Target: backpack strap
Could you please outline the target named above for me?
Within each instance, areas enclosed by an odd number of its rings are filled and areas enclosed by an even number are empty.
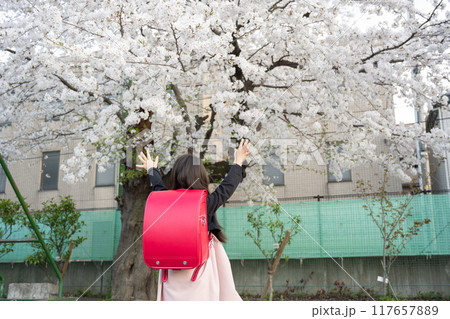
[[[206,264],[207,260],[205,262],[196,267],[191,277],[191,281],[195,281],[202,266]],[[210,249],[213,244],[213,236],[211,232],[210,232],[208,236],[209,242],[209,247]]]
[[[167,282],[168,278],[168,269],[161,269],[162,273],[162,276],[161,281],[163,282]]]
[[[206,261],[200,265],[196,267],[192,275],[191,280],[191,281],[195,281],[198,275],[199,271],[201,268],[206,262]]]
[[[203,265],[205,265],[206,261],[205,262],[201,264],[195,268],[193,273],[191,277],[191,281],[196,281],[198,274]],[[161,281],[163,282],[167,282],[168,278],[168,269],[161,269],[162,273],[162,276]],[[213,243],[213,238],[212,233],[209,233],[208,237],[209,241],[209,247],[210,249]]]

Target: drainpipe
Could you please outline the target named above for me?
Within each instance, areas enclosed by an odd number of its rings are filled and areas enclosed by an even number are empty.
[[[416,142],[416,154],[418,162],[418,164],[419,186],[422,194],[424,193],[424,184],[423,182],[424,178],[423,173],[423,166],[421,160],[421,143],[418,139]],[[421,106],[417,104],[416,100],[414,105],[415,111],[415,122],[419,124],[421,123]],[[412,71],[413,76],[415,77],[419,72],[419,67],[417,64]]]

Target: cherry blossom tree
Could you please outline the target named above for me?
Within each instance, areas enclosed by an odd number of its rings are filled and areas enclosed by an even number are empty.
[[[407,179],[407,171],[413,172],[417,159],[413,145],[418,141],[426,144],[438,156],[449,150],[449,137],[437,127],[427,134],[421,124],[406,126],[395,122],[391,100],[393,95],[398,95],[411,105],[419,105],[425,110],[441,100],[449,85],[448,76],[450,17],[446,1],[430,0],[426,9],[416,8],[411,0],[338,1],[250,0],[197,1],[173,0],[129,0],[27,1],[5,0],[0,3],[0,49],[3,53],[0,65],[0,123],[11,123],[12,130],[0,140],[0,153],[12,160],[53,143],[67,144],[67,140],[78,140],[73,156],[63,164],[64,178],[69,183],[82,182],[94,162],[104,166],[111,160],[120,160],[127,168],[123,172],[123,196],[118,199],[122,214],[122,229],[117,258],[138,239],[142,231],[143,205],[151,189],[144,175],[136,171],[133,152],[145,145],[152,154],[159,154],[164,175],[169,174],[174,160],[181,153],[196,152],[205,163],[212,152],[211,143],[219,134],[223,140],[249,138],[255,147],[243,186],[248,199],[266,201],[273,193],[270,185],[255,185],[262,177],[260,166],[262,149],[267,147],[263,141],[282,137],[287,142],[290,155],[283,164],[285,168],[298,167],[313,158],[314,152],[326,155],[332,171],[339,177],[342,170],[368,163],[384,163],[391,171]],[[127,251],[114,266],[113,297],[126,300],[154,298],[154,275],[143,263],[139,243]],[[207,169],[222,178],[232,161],[210,162]],[[381,139],[387,141],[389,152],[377,152],[377,142]],[[9,130],[4,124],[0,130]]]

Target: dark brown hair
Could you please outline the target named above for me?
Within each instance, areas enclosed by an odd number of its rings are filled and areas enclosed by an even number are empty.
[[[181,189],[203,189],[207,191],[209,196],[209,177],[205,167],[198,158],[190,154],[186,154],[178,157],[173,166],[170,178],[170,187],[172,190]],[[220,230],[212,230],[212,233],[216,236],[218,240],[224,243],[226,242],[226,237],[223,232],[223,228],[219,225]]]

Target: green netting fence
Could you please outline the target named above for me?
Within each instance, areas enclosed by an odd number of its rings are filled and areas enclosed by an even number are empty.
[[[290,221],[288,214],[292,216],[299,215],[303,221],[299,224],[303,228],[300,234],[293,238],[291,245],[286,248],[284,254],[292,258],[314,258],[329,257],[328,254],[334,257],[382,256],[383,243],[380,232],[372,219],[363,208],[364,200],[360,199],[330,200],[282,203],[283,210],[282,217],[286,223]],[[405,226],[411,226],[414,221],[429,218],[432,222],[422,226],[421,230],[405,247],[400,255],[450,255],[450,194],[430,195],[416,195],[410,204],[412,216],[407,218]],[[249,226],[247,215],[253,208],[246,206],[221,207],[218,212],[218,217],[230,241],[224,246],[230,259],[262,259],[262,255],[249,237],[244,235]],[[263,248],[271,249],[274,243],[270,236],[266,235],[263,241]],[[395,202],[405,199],[405,197],[396,197],[391,200]]]
[[[80,219],[85,222],[85,226],[77,235],[87,238],[84,242],[73,250],[71,257],[71,261],[93,261],[91,260],[106,261],[113,260],[117,248],[121,230],[120,211],[82,211]],[[15,244],[14,251],[0,258],[0,262],[20,262],[25,260],[28,255],[34,253],[30,244]],[[13,234],[15,238],[24,238],[28,232],[25,230],[21,230]],[[44,229],[44,225],[38,225],[40,229]]]
[[[284,255],[293,258],[329,258],[328,253],[333,257],[349,257],[382,256],[382,239],[379,231],[373,221],[362,207],[364,203],[363,199],[346,198],[316,201],[298,201],[282,202],[281,206],[288,214],[282,212],[282,218],[287,222],[291,221],[288,215],[299,215],[302,220],[301,225],[303,229],[300,234],[293,238],[291,245],[286,248]],[[414,220],[428,218],[432,221],[423,226],[418,235],[411,240],[402,252],[404,256],[450,255],[450,194],[416,195],[410,204],[412,208],[412,216],[407,219],[407,224],[411,225]],[[81,218],[87,223],[80,234],[88,239],[73,251],[71,260],[89,261],[102,260],[106,261],[113,260],[120,236],[121,224],[119,211],[84,211]],[[228,243],[224,245],[230,259],[263,259],[262,255],[251,239],[244,234],[251,227],[247,220],[247,213],[252,211],[256,207],[242,206],[226,206],[217,210],[218,218],[228,238]],[[15,246],[14,251],[1,258],[0,262],[19,262],[24,261],[27,255],[32,253],[32,246],[25,244]],[[269,249],[273,247],[273,240],[266,234],[262,244]],[[27,231],[15,234],[15,238],[23,238]],[[392,201],[399,201],[405,197],[395,197]]]

